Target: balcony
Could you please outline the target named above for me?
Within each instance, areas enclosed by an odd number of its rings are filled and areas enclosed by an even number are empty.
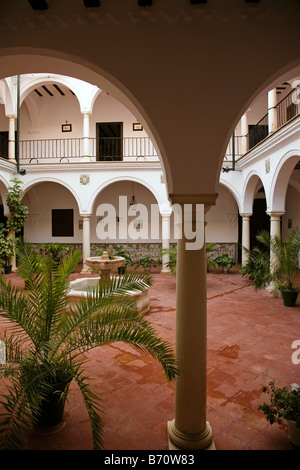
[[[126,162],[159,162],[159,158],[150,137],[125,137],[123,138],[77,138],[55,139],[25,140],[20,140],[19,145],[19,164],[58,163],[79,162],[88,157],[91,162],[115,162],[119,163]],[[4,158],[8,158],[8,139],[0,135],[0,156]]]
[[[256,124],[248,126],[248,133],[243,136],[233,134],[226,151],[224,160],[224,164],[231,163],[233,168],[224,167],[224,172],[234,168],[234,163],[251,150],[258,145],[275,132],[282,128],[296,118],[300,113],[300,107],[299,98],[297,98],[299,91],[299,86],[294,89],[274,107],[274,112],[272,118],[269,113],[265,114]],[[275,124],[275,131],[270,132],[271,124],[272,119]]]

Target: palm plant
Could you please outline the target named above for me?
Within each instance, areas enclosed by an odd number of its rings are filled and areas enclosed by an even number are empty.
[[[296,278],[300,272],[299,263],[300,239],[300,231],[299,227],[295,227],[290,233],[286,242],[277,236],[267,238],[267,241],[270,245],[270,250],[274,258],[271,267],[271,271],[272,279],[277,283],[278,287],[282,290],[292,291],[296,290],[295,282]]]
[[[136,309],[129,291],[147,289],[152,284],[148,275],[135,273],[129,276],[115,277],[111,283],[101,284],[91,293],[76,304],[71,304],[67,295],[69,285],[68,278],[80,260],[81,254],[77,251],[65,257],[61,263],[57,263],[49,256],[44,258],[23,244],[19,250],[19,272],[28,285],[26,291],[14,286],[0,277],[0,314],[7,328],[0,338],[6,344],[6,364],[0,369],[0,373],[9,381],[7,391],[0,401],[2,408],[0,424],[0,449],[23,448],[26,444],[26,436],[33,426],[43,425],[40,420],[43,412],[50,402],[50,396],[55,397],[60,404],[64,404],[71,380],[75,380],[80,389],[89,415],[92,430],[94,450],[103,448],[103,426],[99,397],[92,392],[84,367],[85,361],[82,354],[92,348],[118,341],[126,342],[150,354],[160,362],[168,380],[174,380],[177,374],[176,362],[170,345],[157,335],[153,327]]]
[[[295,227],[290,233],[286,241],[284,241],[278,236],[272,236],[267,232],[263,231],[257,235],[257,239],[261,244],[262,248],[258,247],[245,251],[248,255],[247,263],[241,269],[242,274],[249,274],[249,276],[254,282],[254,287],[257,289],[262,288],[272,283],[274,288],[280,290],[284,296],[284,292],[295,292],[297,298],[297,292],[296,279],[300,272],[299,263],[300,241],[300,231],[299,227]]]

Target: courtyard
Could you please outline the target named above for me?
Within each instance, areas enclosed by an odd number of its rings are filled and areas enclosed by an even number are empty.
[[[258,406],[265,398],[261,388],[274,378],[277,386],[282,386],[300,382],[300,365],[292,362],[292,343],[300,338],[300,303],[294,308],[284,307],[281,299],[271,297],[267,291],[254,292],[251,282],[240,275],[237,267],[229,275],[216,271],[207,273],[207,418],[212,428],[216,450],[296,450],[289,442],[286,424],[270,426],[262,412],[258,411]],[[88,372],[91,377],[94,391],[102,397],[105,428],[104,437],[105,450],[168,450],[166,423],[174,418],[174,397],[175,385],[167,383],[160,366],[149,356],[126,344],[118,343],[92,350],[88,355]],[[92,450],[92,439],[88,417],[79,392],[72,382],[63,426],[54,433],[34,433],[29,447],[33,450]],[[163,337],[175,345],[176,277],[153,272],[153,285],[150,289],[150,310],[146,315]],[[5,276],[21,286],[22,282],[16,273]],[[80,266],[72,275],[72,280],[82,276]]]

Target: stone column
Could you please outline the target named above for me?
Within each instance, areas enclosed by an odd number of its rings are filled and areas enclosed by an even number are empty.
[[[9,123],[9,128],[8,147],[8,160],[14,162],[16,162],[15,157],[15,124],[16,116],[12,115],[10,115],[9,117],[8,115]]]
[[[269,133],[273,133],[278,128],[277,117],[277,107],[276,109],[277,101],[277,97],[276,88],[268,92],[268,129]]]
[[[176,356],[180,373],[176,380],[175,391],[175,419],[168,424],[169,449],[188,449],[192,450],[209,449],[214,449],[211,427],[206,420],[206,365],[207,319],[206,264],[206,252],[204,232],[204,223],[202,219],[202,228],[203,242],[200,249],[187,249],[187,240],[183,231],[183,236],[178,239],[176,286]],[[189,202],[194,201],[193,209],[197,203],[205,203],[205,212],[209,209],[211,205],[215,203],[216,195],[208,195],[195,198],[172,196],[172,203],[180,203],[182,208],[185,201]],[[193,225],[196,229],[199,221],[195,220],[195,212],[192,213]]]
[[[81,161],[91,161],[90,156],[90,138],[89,119],[90,114],[89,112],[85,112],[84,114],[83,112],[83,155],[81,159]]]
[[[281,238],[281,217],[286,212],[272,211],[268,211],[267,213],[270,217],[270,236],[272,237],[276,236]],[[270,256],[270,260],[271,266],[273,265],[276,260],[276,259],[273,253],[271,251]]]
[[[162,222],[162,250],[166,250],[170,248],[170,221],[171,215],[170,213],[168,214],[161,214]],[[171,269],[168,265],[170,259],[170,255],[168,254],[163,254],[162,257],[162,266],[161,273],[164,274],[169,274],[171,273]]]
[[[91,215],[89,214],[85,214],[80,216],[82,218],[83,222],[83,251],[82,249],[83,257],[83,267],[81,272],[83,273],[90,272],[90,268],[85,263],[86,259],[90,257],[90,219]]]
[[[251,213],[241,213],[242,219],[242,247],[244,247],[249,250],[250,250],[250,219]],[[242,248],[242,265],[243,265],[247,262],[248,256],[244,251]]]
[[[242,135],[241,144],[241,151],[242,155],[246,153],[248,150],[248,143],[247,139],[248,131],[248,120],[247,113],[246,113],[242,116],[241,121],[241,137]]]

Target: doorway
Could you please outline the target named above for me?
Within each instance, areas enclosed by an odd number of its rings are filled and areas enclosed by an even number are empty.
[[[97,161],[123,161],[123,148],[122,144],[123,132],[123,122],[104,122],[102,123],[96,123],[97,156],[96,157]]]

